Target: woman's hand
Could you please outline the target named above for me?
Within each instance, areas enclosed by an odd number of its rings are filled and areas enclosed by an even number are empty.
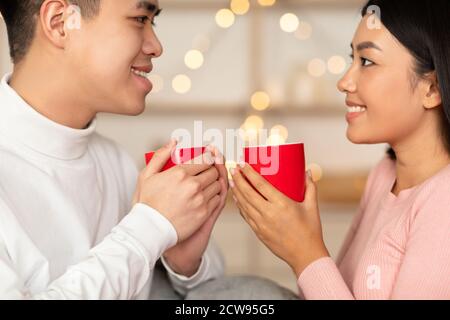
[[[295,202],[277,190],[249,165],[245,163],[243,166],[231,171],[233,179],[230,183],[237,204],[243,217],[253,230],[259,239],[277,256],[288,263],[298,277],[309,264],[323,257],[330,256],[323,241],[321,224],[317,198],[316,187],[308,171],[307,177],[305,201],[301,203]]]

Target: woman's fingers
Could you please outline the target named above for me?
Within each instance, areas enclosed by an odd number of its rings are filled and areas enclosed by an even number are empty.
[[[305,205],[316,204],[318,200],[317,199],[317,189],[314,181],[313,180],[312,175],[310,170],[308,170],[306,176],[306,188],[305,199],[303,203]]]
[[[257,225],[253,219],[247,214],[245,212],[240,206],[238,203],[238,206],[240,214],[246,222],[256,234],[258,231],[259,230]]]
[[[270,202],[274,202],[281,197],[285,196],[274,187],[263,177],[257,172],[249,165],[246,162],[240,165],[242,171],[247,178],[254,187],[257,190]]]
[[[254,231],[258,230],[256,221],[259,220],[260,213],[252,206],[245,199],[242,194],[239,190],[234,189],[233,192],[233,198],[234,198],[239,209],[241,215],[244,219],[251,227]]]
[[[231,172],[233,177],[233,181],[232,190],[237,189],[242,196],[243,199],[254,207],[259,211],[263,213],[267,209],[266,200],[250,185],[246,179],[238,169],[232,169]]]

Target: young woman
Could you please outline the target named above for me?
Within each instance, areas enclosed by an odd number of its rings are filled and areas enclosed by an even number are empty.
[[[352,42],[353,64],[338,84],[339,90],[346,94],[348,109],[348,137],[353,143],[362,144],[387,143],[392,147],[385,158],[371,171],[359,209],[336,263],[330,258],[323,240],[315,184],[308,174],[306,198],[303,203],[296,203],[277,191],[248,165],[244,165],[233,172],[233,193],[242,215],[262,242],[275,254],[290,265],[298,278],[298,285],[305,299],[450,299],[450,64],[447,59],[450,55],[450,4],[449,0],[419,1],[397,0],[370,0],[361,13],[363,17]],[[381,13],[380,17],[371,11],[377,5]],[[243,176],[260,192],[255,191]]]

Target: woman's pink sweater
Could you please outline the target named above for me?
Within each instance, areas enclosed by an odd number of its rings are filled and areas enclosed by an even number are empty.
[[[336,263],[330,258],[322,258],[309,265],[299,277],[298,284],[305,299],[450,299],[450,165],[420,185],[402,192],[396,197],[391,191],[396,179],[395,162],[388,158],[384,158],[371,173],[357,214],[354,219]]]

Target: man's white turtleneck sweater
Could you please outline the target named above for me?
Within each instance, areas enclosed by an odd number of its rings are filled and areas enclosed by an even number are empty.
[[[132,160],[118,145],[95,132],[95,119],[86,130],[77,130],[60,125],[39,114],[20,97],[8,84],[10,74],[2,79],[0,86],[0,298],[7,299],[144,299],[148,297],[155,263],[165,250],[177,243],[177,234],[170,222],[155,210],[143,204],[138,204],[131,208],[131,201],[136,185],[138,172]],[[178,292],[183,293],[202,282],[221,275],[223,271],[223,261],[217,251],[209,247],[196,274],[190,278],[177,275],[167,267],[172,284]]]

